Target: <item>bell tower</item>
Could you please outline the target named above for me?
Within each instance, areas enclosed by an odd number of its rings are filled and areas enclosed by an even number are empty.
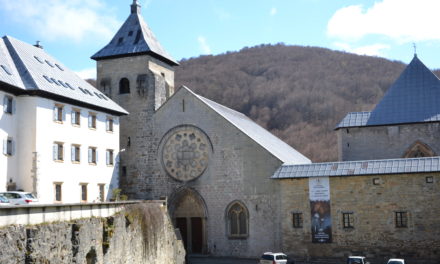
[[[109,43],[90,58],[97,60],[97,88],[128,111],[129,115],[120,118],[120,171],[121,187],[126,189],[133,193],[132,197],[137,191],[132,188],[135,184],[135,175],[140,173],[136,166],[142,161],[137,160],[141,154],[145,152],[145,142],[153,140],[153,130],[151,120],[154,113],[174,92],[174,68],[178,64],[165,50],[158,41],[144,20],[141,14],[141,6],[137,0],[133,0],[130,9],[130,14],[124,23]],[[130,173],[134,175],[130,178]]]

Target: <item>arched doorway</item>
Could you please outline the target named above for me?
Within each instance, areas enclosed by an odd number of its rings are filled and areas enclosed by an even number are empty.
[[[181,233],[186,252],[190,254],[201,254],[206,253],[206,240],[207,242],[206,232],[207,212],[205,202],[198,192],[190,188],[182,188],[174,192],[175,193],[170,197],[169,210],[175,227],[179,229]]]

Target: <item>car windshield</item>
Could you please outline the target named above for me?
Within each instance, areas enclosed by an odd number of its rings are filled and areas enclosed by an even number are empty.
[[[285,255],[277,255],[276,258],[276,260],[287,260],[287,256]]]
[[[26,193],[25,196],[26,198],[35,199],[35,196],[34,195],[30,193]]]
[[[1,195],[0,196],[0,202],[3,203],[9,203],[9,200],[5,197]]]
[[[272,255],[262,255],[261,259],[266,260],[274,260],[274,256]]]
[[[347,264],[363,264],[363,263],[362,259],[358,258],[350,258],[347,260]]]
[[[14,193],[0,193],[0,194],[9,199],[16,199],[21,198],[18,194]]]
[[[403,264],[403,262],[399,261],[389,261],[388,264]]]

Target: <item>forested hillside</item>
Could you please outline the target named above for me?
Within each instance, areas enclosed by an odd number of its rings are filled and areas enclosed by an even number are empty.
[[[320,48],[312,47],[288,46],[280,44],[276,45],[264,45],[216,56],[204,56],[181,61],[176,70],[176,86],[185,85],[199,94],[243,113],[279,137],[314,161],[330,161],[337,160],[337,140],[334,128],[348,112],[372,110],[384,93],[406,66],[402,63],[375,57],[362,56]]]

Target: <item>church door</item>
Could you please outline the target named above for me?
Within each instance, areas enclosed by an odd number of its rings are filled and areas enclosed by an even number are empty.
[[[206,235],[205,228],[207,219],[205,205],[201,197],[195,190],[190,189],[186,189],[180,191],[174,195],[172,200],[170,202],[170,212],[174,220],[175,227],[179,228],[185,248],[186,252],[190,254],[202,254],[206,253]]]

